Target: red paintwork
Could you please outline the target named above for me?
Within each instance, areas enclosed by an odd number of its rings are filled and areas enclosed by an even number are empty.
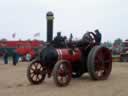
[[[80,60],[81,56],[81,52],[78,48],[74,50],[76,51],[73,52],[73,54],[74,55],[70,54],[69,50],[72,50],[70,49],[57,49],[58,55],[58,59],[62,59],[72,62],[76,62]]]
[[[32,59],[35,55],[35,51],[31,48],[17,48],[16,51],[19,55],[23,55],[24,57],[28,52],[32,57]]]

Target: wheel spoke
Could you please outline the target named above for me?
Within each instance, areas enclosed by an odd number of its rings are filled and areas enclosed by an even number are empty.
[[[43,71],[45,69],[42,67],[41,66],[40,71]]]
[[[39,69],[36,67],[38,67],[38,63],[33,64],[35,65],[35,69]]]
[[[36,73],[35,78],[35,80],[38,81],[38,75]]]
[[[99,78],[102,74],[99,70],[97,73],[97,74]]]
[[[33,81],[34,80],[36,79],[36,75],[35,73],[32,77]]]
[[[31,74],[31,78],[33,79],[34,75],[34,74],[35,73]]]
[[[33,65],[32,64],[31,69],[35,70],[35,66]]]
[[[35,72],[34,71],[34,70],[30,69],[30,74]]]
[[[42,67],[41,64],[38,64],[37,67],[37,69],[40,69]]]
[[[35,69],[34,70],[31,66],[30,72],[32,73],[36,70]]]
[[[103,75],[104,71],[105,70],[99,70],[101,71],[96,71],[97,76],[100,77]]]
[[[38,81],[42,78],[39,78],[39,73],[37,76],[37,81]]]
[[[38,77],[39,79],[43,77],[42,76],[41,74],[38,74]]]
[[[63,84],[63,77],[61,77],[60,80]]]

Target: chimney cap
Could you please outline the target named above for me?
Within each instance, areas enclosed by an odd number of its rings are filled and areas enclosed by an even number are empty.
[[[48,11],[50,12],[47,12],[47,16],[53,16],[54,15],[52,11]]]

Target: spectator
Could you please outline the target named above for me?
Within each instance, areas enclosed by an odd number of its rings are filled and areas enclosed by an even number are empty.
[[[65,41],[64,43],[65,38],[61,36],[61,32],[58,32],[56,37],[54,38],[54,42],[56,46],[54,47],[58,48],[62,48],[65,47],[65,43],[64,45]]]
[[[8,64],[8,53],[6,49],[3,51],[3,54],[4,64]]]
[[[101,34],[97,28],[95,31],[96,37],[96,41],[98,45],[101,44],[102,35]]]
[[[31,56],[28,52],[26,55],[26,60],[29,61],[31,60]]]
[[[15,67],[17,63],[17,54],[15,50],[14,49],[12,56],[12,62]]]

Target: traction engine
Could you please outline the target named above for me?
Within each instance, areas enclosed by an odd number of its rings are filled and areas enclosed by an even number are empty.
[[[75,41],[70,40],[65,43],[64,42],[65,46],[64,48],[60,47],[56,48],[57,47],[53,47],[57,44],[54,42],[52,42],[52,36],[47,36],[47,44],[43,47],[41,52],[39,54],[29,65],[27,71],[27,76],[29,81],[33,84],[39,84],[43,82],[45,80],[46,76],[50,78],[51,77],[53,76],[53,79],[56,85],[59,86],[67,86],[70,82],[72,78],[77,78],[81,77],[84,73],[89,73],[91,79],[96,80],[104,80],[108,78],[111,72],[112,68],[112,58],[111,51],[107,48],[103,46],[97,44],[95,34],[92,32],[88,32],[88,34],[85,33],[82,38],[82,39]],[[47,29],[48,35],[52,32],[53,14],[54,13],[48,12],[47,17],[47,22],[48,24]]]

